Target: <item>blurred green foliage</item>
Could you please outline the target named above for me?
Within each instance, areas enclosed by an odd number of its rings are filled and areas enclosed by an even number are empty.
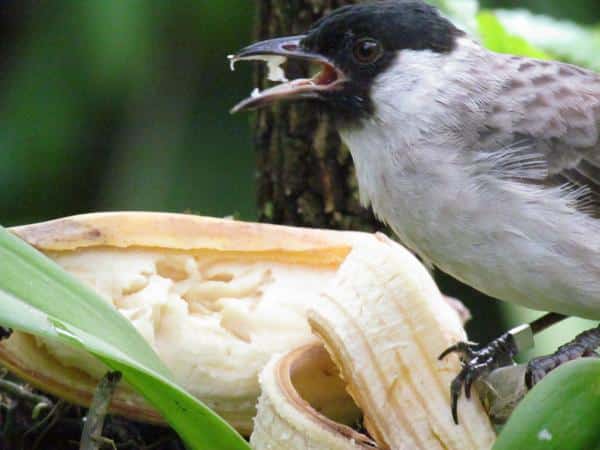
[[[249,67],[230,74],[225,56],[250,41],[254,6],[246,0],[209,1],[111,0],[0,2],[0,166],[0,223],[7,225],[96,210],[143,209],[174,211],[190,210],[209,215],[239,214],[247,218],[254,218],[253,175],[253,156],[247,116],[232,117],[227,111],[249,88]]]
[[[481,5],[486,8],[520,8],[527,9],[534,13],[548,15],[557,18],[566,19],[589,25],[596,25],[600,20],[600,3],[596,0],[554,0],[480,0]]]
[[[536,48],[524,38],[509,33],[494,13],[487,11],[483,11],[477,17],[478,27],[482,44],[489,48],[491,48],[498,52],[504,53],[521,54],[542,59],[551,59],[550,55]]]

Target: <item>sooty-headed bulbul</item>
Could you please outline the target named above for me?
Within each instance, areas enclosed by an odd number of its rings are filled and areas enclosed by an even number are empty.
[[[418,0],[386,0],[341,7],[315,23],[305,34],[255,43],[233,55],[232,60],[270,58],[274,67],[285,59],[297,59],[318,64],[322,70],[312,78],[288,81],[253,95],[236,106],[233,111],[258,108],[280,101],[303,100],[318,102],[333,118],[344,143],[349,147],[356,169],[362,203],[370,206],[378,217],[392,228],[402,242],[428,262],[487,295],[549,313],[526,329],[534,333],[570,315],[600,320],[600,75],[565,63],[532,59],[489,51],[427,4]],[[454,420],[458,421],[456,404],[463,386],[468,397],[474,380],[497,366],[508,363],[520,348],[516,331],[506,333],[482,349],[461,342],[441,354],[459,353],[464,368],[451,385]],[[530,386],[565,360],[592,355],[600,342],[599,328],[582,334],[550,356],[530,361],[526,381]]]

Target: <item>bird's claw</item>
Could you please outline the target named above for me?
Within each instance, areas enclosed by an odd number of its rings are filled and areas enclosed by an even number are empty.
[[[479,344],[472,342],[464,342],[459,342],[452,346],[446,349],[438,358],[440,361],[450,354],[454,353],[458,354],[461,361],[472,359],[475,351]]]
[[[462,368],[460,372],[453,380],[450,387],[452,416],[455,423],[458,424],[458,402],[461,390],[464,388],[466,398],[470,400],[472,387],[476,380],[497,368],[513,364],[512,359],[517,351],[512,335],[507,333],[485,346],[478,349],[476,344],[469,342],[460,342],[446,349],[439,357],[440,360],[453,353],[458,354],[462,364]]]
[[[574,340],[560,347],[554,354],[535,358],[528,362],[525,378],[525,382],[528,389],[530,389],[540,381],[551,371],[557,368],[566,362],[584,357],[593,357],[598,358],[600,356],[595,350],[600,344],[600,326],[598,328],[586,331],[577,336]]]

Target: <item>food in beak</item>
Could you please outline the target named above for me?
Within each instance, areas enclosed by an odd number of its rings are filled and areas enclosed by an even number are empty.
[[[267,80],[282,83],[261,91],[257,87],[253,90],[250,96],[233,107],[231,112],[235,113],[244,110],[255,109],[282,100],[288,100],[304,98],[309,99],[321,98],[322,92],[334,90],[344,78],[342,73],[325,60],[319,59],[312,60],[321,66],[321,70],[311,78],[301,78],[289,81],[282,66],[288,58],[280,55],[266,54],[255,54],[248,56],[229,55],[230,69],[234,71],[236,62],[243,60],[256,60],[266,62],[268,69]]]
[[[230,67],[231,71],[235,71],[235,64],[241,60],[257,60],[266,62],[268,67],[268,74],[267,76],[268,80],[275,82],[285,82],[290,81],[285,77],[285,72],[281,66],[286,62],[287,58],[283,56],[275,55],[259,55],[243,57],[236,57],[236,55],[227,55],[230,62]]]

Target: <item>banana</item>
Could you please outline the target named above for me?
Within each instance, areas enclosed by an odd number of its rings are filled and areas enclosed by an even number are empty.
[[[109,213],[78,216],[12,229],[17,234],[95,290],[133,323],[184,387],[215,410],[241,432],[249,436],[254,449],[311,449],[478,450],[489,449],[495,437],[488,419],[477,398],[460,404],[461,427],[452,424],[448,386],[460,367],[457,358],[438,362],[436,356],[445,348],[466,337],[456,303],[443,298],[426,269],[407,250],[380,235],[264,225],[186,215],[151,213]],[[84,352],[17,332],[0,344],[0,362],[37,387],[77,404],[88,405],[98,381],[107,369]],[[120,384],[112,399],[111,412],[139,420],[162,423],[160,416],[126,385]],[[362,420],[370,436],[363,435],[351,428]]]
[[[258,405],[258,414],[255,420],[255,426],[250,441],[253,449],[320,450],[357,450],[372,449],[374,445],[371,439],[359,433],[349,426],[360,422],[361,413],[345,389],[345,385],[338,375],[338,371],[323,346],[317,343],[294,350],[286,355],[274,356],[262,372],[260,379],[262,390]]]
[[[315,341],[304,315],[312,302],[319,300],[318,293],[335,275],[336,270],[357,242],[374,239],[370,234],[314,230],[249,223],[179,214],[139,213],[106,213],[79,216],[16,228],[13,232],[39,249],[69,272],[90,286],[128,318],[153,347],[181,385],[202,400],[244,434],[250,435],[259,391],[258,375],[271,356]],[[11,338],[0,343],[0,362],[37,387],[77,404],[88,405],[96,384],[106,371],[102,364],[82,351],[15,332]],[[113,397],[112,412],[140,420],[160,423],[162,419],[134,391],[121,385]]]
[[[400,450],[483,450],[491,448],[495,434],[487,416],[476,396],[469,401],[462,400],[459,408],[461,425],[456,427],[451,418],[449,388],[450,382],[460,369],[459,360],[438,361],[436,356],[453,343],[467,339],[459,316],[443,298],[428,272],[408,251],[379,234],[379,239],[361,243],[355,246],[318,302],[313,303],[308,313],[310,325],[321,338],[347,385],[347,389],[363,412],[365,425],[375,442],[344,427],[331,426],[330,420],[314,412],[316,408],[298,400],[298,394],[290,393],[290,368],[303,354],[300,350],[272,360],[261,374],[262,393],[251,441],[255,450],[278,449],[320,449],[324,450],[378,448]]]

